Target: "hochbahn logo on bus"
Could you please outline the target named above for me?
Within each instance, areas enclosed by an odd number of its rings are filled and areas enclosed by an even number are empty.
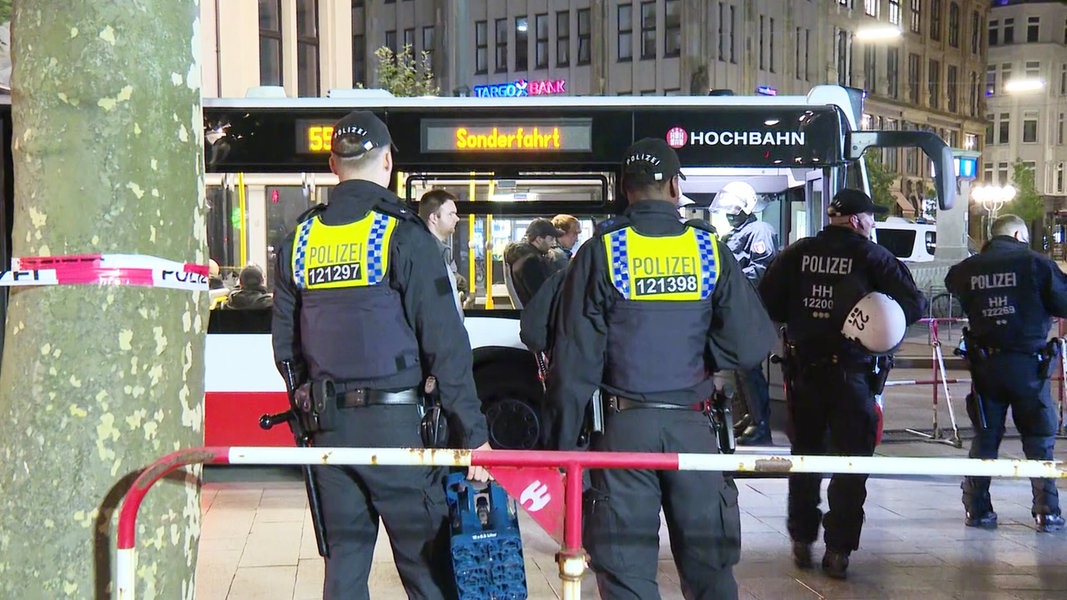
[[[803,146],[805,142],[805,133],[797,131],[695,131],[687,132],[683,127],[675,126],[668,130],[665,137],[668,144],[673,148],[678,149],[688,145],[749,146]]]

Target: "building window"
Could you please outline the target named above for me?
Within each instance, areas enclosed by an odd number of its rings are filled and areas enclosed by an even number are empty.
[[[1061,66],[1060,85],[1060,94],[1066,96],[1067,96],[1067,62]]]
[[[835,47],[837,74],[837,81],[839,85],[851,86],[851,63],[852,41],[851,33],[845,30],[838,29],[836,35],[836,43]]]
[[[385,37],[384,46],[388,47],[395,55],[397,52],[398,47],[397,42],[397,30],[390,30],[385,32]]]
[[[541,69],[548,67],[549,32],[548,13],[535,16],[535,33],[536,37],[535,50],[535,60],[536,68]]]
[[[988,43],[990,47],[998,45],[999,41],[999,20],[990,20],[988,26]]]
[[[899,97],[899,80],[898,76],[899,62],[899,49],[894,47],[887,49],[887,63],[886,67],[887,83],[887,95],[895,99]]]
[[[940,107],[940,61],[930,59],[928,67],[928,80],[929,106],[936,109]]]
[[[999,162],[998,165],[998,183],[1005,184],[1009,182],[1008,169],[1008,162]]]
[[[665,43],[664,52],[664,57],[675,57],[680,56],[681,34],[681,3],[677,0],[665,0],[665,32],[664,39]]]
[[[633,28],[632,17],[632,4],[620,4],[617,8],[617,12],[618,34],[617,38],[618,52],[618,61],[623,62],[627,62],[632,61],[632,52],[633,48],[632,37]]]
[[[506,72],[508,69],[508,20],[505,18],[495,19],[496,63],[495,68],[496,72]]]
[[[1012,63],[1001,63],[1001,77],[1000,82],[1001,90],[1011,79],[1013,67]]]
[[[1010,117],[1009,113],[1000,113],[998,121],[998,137],[997,144],[1005,144],[1009,143],[1010,137]]]
[[[995,143],[995,123],[993,114],[986,114],[986,126],[985,145],[991,145]]]
[[[728,42],[729,46],[730,64],[736,64],[736,44],[735,40],[736,24],[736,12],[735,8],[732,4],[729,8],[729,38]]]
[[[769,70],[772,74],[776,72],[775,49],[775,20],[773,17],[769,19]]]
[[[488,72],[488,62],[487,57],[488,53],[487,24],[486,20],[475,21],[475,74],[484,74]]]
[[[590,63],[591,59],[591,32],[590,9],[586,8],[577,10],[578,48],[577,65],[586,65]]]
[[[864,0],[864,11],[866,15],[874,17],[878,17],[879,0]]]
[[[1028,79],[1037,78],[1040,74],[1040,61],[1025,61],[1025,77]]]
[[[269,85],[278,86],[282,85],[282,40],[281,17],[281,0],[259,0],[259,39],[260,61],[260,85]]]
[[[986,89],[985,93],[986,97],[995,95],[997,87],[996,84],[997,72],[997,68],[994,64],[987,67],[986,80]]]
[[[407,28],[403,30],[403,47],[410,47],[413,55],[415,52],[415,28]]]
[[[641,49],[641,59],[656,59],[656,1],[647,1],[641,3],[640,7]]]
[[[759,40],[758,63],[758,70],[765,70],[765,49],[766,43],[765,24],[765,16],[761,15],[759,17]]]
[[[1055,182],[1055,193],[1065,193],[1065,162],[1060,162],[1056,165],[1054,178]]]
[[[946,81],[947,103],[946,107],[948,111],[954,113],[958,111],[958,67],[955,65],[948,65],[946,69]]]
[[[1025,111],[1023,115],[1023,143],[1037,143],[1038,115],[1038,111]]]
[[[565,11],[558,11],[556,14],[557,23],[556,28],[557,49],[556,50],[557,66],[566,67],[570,64],[569,58],[570,42],[570,17],[569,10]]]
[[[971,71],[970,79],[969,116],[974,117],[978,114],[979,98],[979,88],[978,73],[973,71]]]
[[[435,47],[434,34],[435,31],[433,26],[424,26],[422,30],[422,51],[432,55]]]
[[[1058,116],[1057,131],[1057,145],[1064,145],[1065,133],[1065,113],[1060,112]]]
[[[1014,18],[1004,18],[1003,37],[1003,44],[1010,44],[1014,43]]]
[[[873,45],[867,44],[864,49],[864,73],[865,89],[872,93],[876,93],[876,79],[877,75],[876,68],[876,49]]]
[[[911,11],[909,28],[912,33],[921,34],[921,10],[922,0],[911,0]]]
[[[971,27],[971,50],[972,54],[978,54],[980,51],[980,34],[981,30],[980,23],[980,16],[978,11],[972,12]]]
[[[528,71],[528,18],[524,15],[515,18],[515,71]]]
[[[894,148],[882,148],[882,154],[883,160],[887,171],[891,173],[896,173],[899,168],[899,151]],[[884,126],[886,130],[893,131],[897,129],[898,125],[895,119],[886,118]]]
[[[900,23],[901,15],[900,0],[889,0],[889,23],[893,25],[899,25]]]
[[[366,43],[364,34],[353,35],[352,50],[353,72],[353,85],[366,83]]]
[[[908,99],[914,106],[919,103],[921,84],[921,58],[919,54],[909,53],[908,58]]]
[[[718,49],[718,58],[720,62],[725,62],[727,59],[727,55],[725,47],[726,37],[724,34],[725,14],[725,10],[726,8],[723,2],[718,2],[718,16],[717,29]]]
[[[1027,42],[1038,42],[1039,38],[1040,20],[1040,16],[1032,16],[1028,17],[1027,30]]]
[[[959,5],[955,2],[951,2],[949,8],[949,12],[948,35],[950,47],[957,48],[959,47],[960,19],[960,10]]]
[[[976,150],[978,147],[978,135],[970,133],[965,133],[964,140],[964,149],[969,150]]]
[[[992,162],[988,162],[983,164],[983,177],[982,181],[986,183],[994,183],[993,174],[994,176],[994,167]]]
[[[930,19],[930,27],[929,38],[934,41],[941,41],[942,14],[943,10],[942,0],[931,0]]]
[[[317,30],[318,0],[298,0],[296,4],[297,62],[297,86],[298,96],[319,96],[319,39]]]

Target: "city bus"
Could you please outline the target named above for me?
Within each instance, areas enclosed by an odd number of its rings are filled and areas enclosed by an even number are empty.
[[[263,267],[271,288],[276,247],[295,226],[297,216],[317,203],[327,202],[337,179],[327,168],[332,125],[353,109],[373,110],[389,127],[394,141],[393,191],[414,209],[425,191],[443,187],[457,196],[461,220],[449,243],[469,290],[464,319],[473,350],[474,378],[495,447],[534,448],[540,436],[543,390],[534,357],[519,340],[518,312],[505,286],[503,253],[507,244],[521,239],[531,219],[566,214],[578,217],[582,230],[579,244],[591,237],[597,223],[623,211],[627,204],[618,187],[623,149],[642,137],[662,138],[677,150],[685,176],[680,218],[709,218],[709,206],[720,188],[735,179],[750,183],[760,195],[761,218],[777,228],[782,246],[822,229],[829,200],[842,187],[868,188],[862,155],[870,147],[921,148],[932,162],[940,207],[951,208],[955,191],[951,150],[932,133],[917,131],[860,131],[863,91],[837,86],[817,86],[804,96],[410,98],[374,97],[205,99],[203,108],[209,253],[232,285],[245,264]],[[270,340],[270,311],[212,310],[205,354],[205,443],[209,445],[290,445],[293,439],[284,428],[259,429],[258,416],[289,407],[283,383],[275,368]],[[5,176],[5,211],[11,211],[10,176]],[[10,107],[1,117],[10,136]],[[9,162],[10,137],[4,151]]]
[[[569,213],[583,225],[579,243],[590,238],[596,223],[624,211],[627,203],[618,190],[622,151],[635,140],[647,137],[663,138],[678,152],[686,179],[681,183],[685,200],[679,216],[708,218],[708,207],[722,185],[741,178],[760,193],[762,218],[777,228],[782,245],[813,234],[825,225],[827,200],[845,186],[868,188],[861,154],[869,147],[919,147],[932,159],[941,207],[952,207],[954,188],[951,151],[932,133],[859,131],[863,91],[836,86],[818,86],[805,96],[624,97],[204,99],[205,152],[210,254],[231,275],[248,263],[272,266],[277,245],[293,229],[296,217],[315,203],[326,202],[337,179],[327,168],[332,124],[353,109],[373,110],[388,125],[394,139],[394,191],[414,210],[422,193],[435,188],[446,188],[459,199],[460,223],[450,242],[455,260],[470,289],[465,319],[473,350],[475,384],[490,425],[491,442],[498,447],[531,448],[538,442],[543,391],[534,357],[518,339],[518,316],[505,286],[503,251],[508,243],[519,240],[531,219]],[[212,311],[207,346],[206,442],[213,445],[290,443],[285,432],[258,430],[255,417],[287,406],[282,381],[274,369],[269,334],[269,314],[258,317],[234,311]]]

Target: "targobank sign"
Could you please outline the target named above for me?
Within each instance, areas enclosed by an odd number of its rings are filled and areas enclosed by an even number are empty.
[[[474,97],[517,97],[562,94],[566,94],[566,80],[561,79],[555,80],[538,80],[532,81],[524,79],[520,79],[513,82],[497,84],[479,85],[473,87]]]

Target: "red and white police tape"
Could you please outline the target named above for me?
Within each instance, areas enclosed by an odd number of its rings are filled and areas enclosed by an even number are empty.
[[[0,287],[58,285],[127,285],[200,291],[208,290],[208,266],[177,262],[152,256],[131,254],[92,254],[86,255],[27,257],[12,259],[12,270],[0,271]]]
[[[614,452],[569,452],[553,451],[363,448],[207,447],[179,450],[157,460],[141,473],[123,499],[118,521],[115,584],[115,599],[134,600],[136,521],[139,508],[150,486],[170,472],[190,464],[299,465],[482,466],[554,537],[562,530],[562,551],[558,554],[565,598],[578,598],[584,566],[581,535],[582,471],[588,468],[614,468],[771,473],[836,473],[899,474],[935,476],[981,476],[1019,478],[1067,478],[1067,465],[1056,461],[1000,459],[992,460],[949,458],[745,455]],[[563,515],[560,527],[545,515]]]

